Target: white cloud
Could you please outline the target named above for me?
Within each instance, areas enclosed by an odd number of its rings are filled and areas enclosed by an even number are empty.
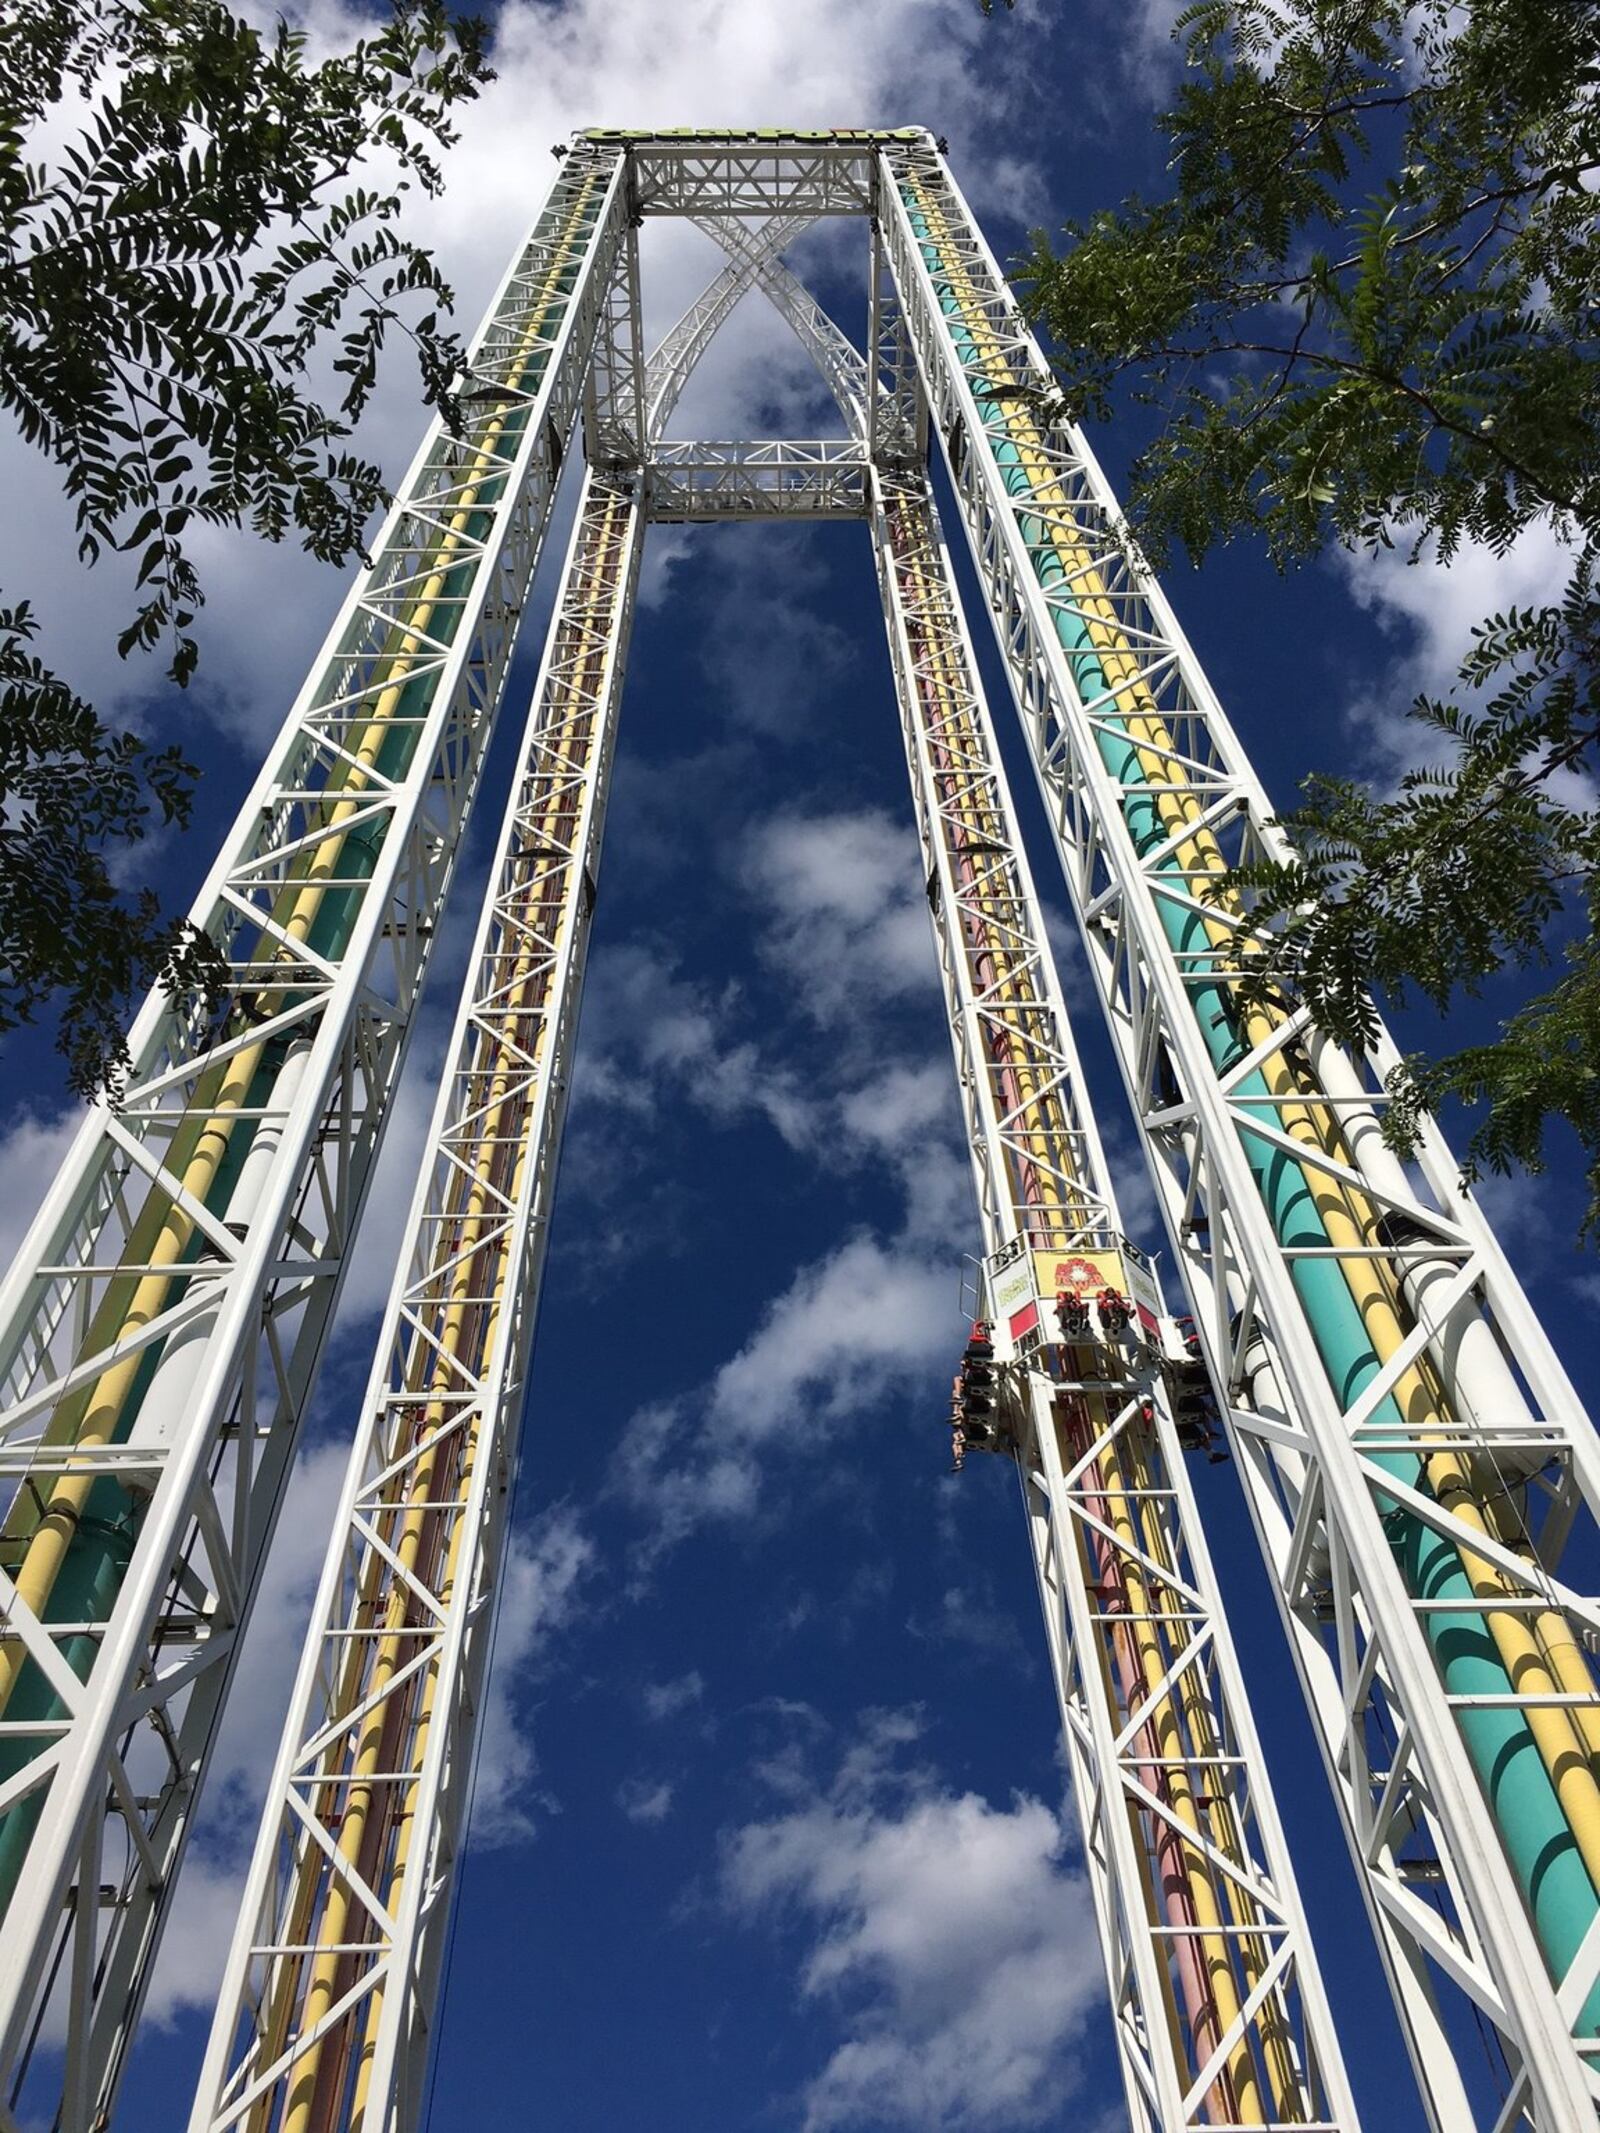
[[[829,1141],[835,1160],[846,1164],[877,1156],[892,1168],[905,1200],[900,1240],[933,1251],[950,1252],[965,1238],[975,1243],[978,1235],[972,1169],[963,1141],[960,1106],[951,1058],[947,1052],[918,1062],[893,1062],[847,1091],[839,1102],[837,1123]]]
[[[1112,1179],[1125,1234],[1153,1249],[1160,1249],[1165,1242],[1156,1192],[1145,1153],[1133,1127],[1119,1108],[1115,1113],[1102,1113],[1100,1122],[1105,1161]]]
[[[652,1721],[659,1722],[670,1719],[699,1704],[705,1695],[705,1679],[698,1670],[693,1670],[664,1682],[647,1684],[642,1693],[642,1700],[646,1714]]]
[[[1045,894],[1039,899],[1047,939],[1070,1003],[1080,997],[1086,1005],[1094,1001],[1093,985],[1077,920],[1069,908]],[[1029,803],[1026,798],[1023,803],[1025,812]]]
[[[1190,0],[1133,0],[1127,18],[1128,38],[1122,55],[1125,71],[1150,103],[1164,101],[1174,89],[1184,66],[1184,43],[1176,35],[1180,21],[1190,9]]]
[[[701,1524],[718,1519],[748,1520],[762,1509],[767,1468],[777,1462],[813,1457],[848,1424],[896,1396],[918,1397],[956,1334],[953,1272],[863,1234],[798,1273],[749,1339],[698,1395],[645,1407],[631,1418],[613,1466],[615,1484],[651,1522],[653,1549],[672,1545]]]
[[[952,1313],[948,1278],[865,1235],[850,1240],[827,1259],[802,1271],[769,1312],[753,1338],[718,1372],[711,1389],[710,1418],[718,1430],[755,1439],[807,1425],[824,1427],[875,1407],[894,1387],[918,1376],[948,1340]]]
[[[213,1797],[227,1787],[236,1788],[240,1805],[252,1817],[281,1728],[348,1461],[348,1445],[343,1441],[324,1441],[303,1451],[291,1474],[244,1651],[213,1761]]]
[[[531,1536],[514,1536],[501,1574],[498,1621],[474,1782],[469,1837],[473,1848],[486,1848],[524,1841],[535,1833],[530,1786],[539,1766],[527,1717],[517,1698],[532,1672],[548,1660],[550,1641],[573,1620],[586,1579],[595,1565],[596,1550],[574,1511],[556,1505],[537,1522]]]
[[[948,1058],[885,1058],[880,1008],[887,997],[937,986],[913,836],[873,811],[820,815],[784,814],[758,831],[747,846],[740,880],[758,904],[758,938],[785,982],[794,1013],[829,1030],[828,1053],[803,1077],[732,1033],[742,1004],[736,990],[687,985],[657,954],[637,942],[604,958],[585,1021],[579,1122],[593,1144],[593,1113],[611,1107],[633,1119],[655,1110],[666,1091],[722,1120],[763,1113],[793,1149],[838,1171],[884,1168],[903,1196],[904,1217],[893,1237],[853,1234],[796,1274],[740,1346],[697,1392],[653,1402],[632,1417],[614,1466],[615,1485],[650,1521],[654,1549],[671,1545],[705,1521],[748,1519],[764,1508],[769,1477],[889,1397],[925,1398],[934,1368],[957,1337],[957,1270],[951,1239],[976,1236],[971,1179]],[[871,1026],[877,1039],[869,1048],[848,1042],[851,1026]]]
[[[1384,548],[1373,554],[1336,550],[1336,564],[1353,599],[1402,639],[1418,688],[1443,689],[1453,680],[1473,627],[1490,614],[1514,607],[1538,606],[1559,599],[1571,571],[1573,554],[1555,527],[1542,521],[1525,528],[1503,553],[1466,539],[1447,562],[1440,562],[1431,539],[1414,561],[1409,548]]]
[[[185,1861],[154,1970],[144,2016],[158,2030],[170,2029],[184,2013],[196,2010],[208,2013],[214,2006],[234,1930],[248,1857],[242,1852],[221,1856],[194,1846]]]
[[[84,1111],[77,1105],[51,1115],[20,1111],[0,1140],[0,1272],[9,1267],[83,1121]]]
[[[742,872],[746,886],[763,898],[769,913],[761,940],[764,956],[795,982],[801,1007],[816,1021],[846,1027],[849,1012],[909,993],[925,993],[937,980],[937,964],[916,839],[910,828],[874,809],[819,815],[785,813],[770,820],[750,839]]]
[[[1517,1168],[1505,1173],[1487,1169],[1472,1186],[1472,1194],[1504,1249],[1525,1261],[1545,1255],[1557,1240],[1551,1234],[1549,1186],[1542,1174]],[[1559,1242],[1564,1245],[1570,1240],[1560,1236]]]
[[[814,1784],[795,1754],[768,1764],[786,1804],[783,1813],[745,1825],[725,1838],[720,1887],[732,1914],[752,1923],[787,1914],[800,1920],[808,1942],[799,1977],[803,1996],[837,2011],[843,2037],[805,2088],[806,2131],[902,2125],[927,2133],[975,2133],[994,2124],[1033,2124],[1058,2115],[1077,2078],[1072,2047],[1084,2014],[1099,1998],[1101,1975],[1087,1888],[1067,1867],[1064,1825],[1045,1803],[1022,1794],[1000,1809],[973,1792],[954,1792],[926,1767],[903,1771],[898,1762],[919,1731],[914,1718],[894,1713],[871,1716],[828,1786]]]
[[[277,1749],[349,1452],[343,1443],[327,1442],[304,1451],[293,1469],[211,1764],[203,1817],[185,1862],[152,1978],[147,2012],[158,2027],[167,2025],[188,2008],[209,2009],[215,1999],[272,1762]]]
[[[915,1064],[893,1063],[871,1081],[855,1087],[841,1100],[840,1117],[848,1132],[862,1143],[892,1155],[900,1155],[910,1146],[921,1145],[929,1133],[947,1126],[952,1106],[952,1076],[946,1060],[927,1060]]]
[[[585,988],[582,1060],[575,1087],[578,1108],[599,1106],[637,1118],[656,1113],[663,1098],[687,1099],[721,1124],[751,1116],[764,1116],[789,1146],[803,1147],[815,1139],[819,1111],[795,1070],[766,1056],[753,1041],[736,1033],[742,1001],[733,982],[715,987],[684,978],[672,953],[640,940],[605,946],[595,957]]]
[[[758,736],[764,744],[802,740],[824,698],[850,685],[854,645],[818,600],[829,580],[808,533],[791,525],[760,524],[719,528],[706,536],[715,542],[719,593],[702,636],[702,662],[722,708],[733,727]],[[794,432],[777,407],[766,407],[746,419],[749,433]],[[888,674],[886,658],[882,677],[887,700]]]
[[[637,600],[643,608],[658,608],[666,603],[672,591],[673,568],[691,552],[696,529],[690,526],[657,525],[650,529],[642,550]]]
[[[797,1067],[763,1027],[761,1043],[745,1031],[760,1026],[739,985],[713,985],[686,978],[669,950],[639,939],[604,946],[594,957],[585,996],[582,1050],[575,1086],[574,1129],[584,1136],[585,1158],[575,1166],[590,1197],[604,1198],[613,1172],[628,1171],[635,1160],[634,1138],[615,1135],[617,1121],[645,1122],[688,1104],[722,1127],[763,1118],[789,1148],[839,1171],[884,1164],[906,1196],[905,1236],[932,1240],[972,1221],[971,1183],[960,1143],[960,1114],[948,1055],[884,1060],[881,1026],[868,1055],[848,1042],[850,1019],[843,1012],[829,1025],[827,1055]],[[937,977],[923,969],[919,990],[930,990]]]
[[[907,1626],[914,1637],[957,1645],[992,1660],[1019,1658],[1023,1649],[1016,1621],[996,1607],[988,1594],[970,1584],[952,1585],[942,1593],[937,1610],[926,1616],[912,1617]]]
[[[674,1130],[691,1109],[723,1129],[762,1120],[812,1166],[856,1177],[877,1170],[904,1201],[893,1250],[908,1261],[934,1256],[947,1265],[953,1238],[977,1237],[973,1193],[949,1055],[895,1058],[878,1021],[871,1044],[851,1043],[849,1017],[827,1026],[827,1045],[800,1058],[735,983],[716,986],[684,978],[670,953],[643,939],[604,947],[590,967],[566,1169],[589,1209],[589,1260],[597,1268],[623,1249],[636,1254],[643,1225],[659,1225],[665,1239],[676,1233],[679,1217],[673,1193],[654,1179],[659,1163],[641,1126]],[[937,984],[935,973],[922,972],[925,987]]]
[[[619,1787],[616,1795],[618,1807],[628,1820],[640,1825],[654,1825],[664,1821],[671,1811],[674,1799],[674,1787],[670,1781],[651,1781],[640,1778],[630,1778]]]
[[[1470,649],[1472,629],[1493,614],[1559,602],[1571,572],[1573,555],[1554,527],[1544,522],[1527,527],[1503,554],[1467,540],[1442,564],[1430,539],[1414,561],[1409,548],[1383,548],[1375,554],[1334,551],[1333,566],[1356,605],[1375,617],[1397,650],[1378,686],[1363,689],[1349,709],[1358,749],[1375,776],[1392,783],[1410,768],[1448,759],[1453,752],[1447,740],[1406,716],[1417,695],[1447,696],[1458,692],[1458,668]]]

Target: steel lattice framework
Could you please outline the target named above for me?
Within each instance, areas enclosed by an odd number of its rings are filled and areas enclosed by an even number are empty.
[[[1236,912],[1210,898],[1210,881],[1230,860],[1281,850],[1266,797],[1162,595],[1120,533],[1115,498],[1078,431],[1038,424],[1033,393],[1050,374],[941,158],[922,145],[889,152],[885,245],[1014,689],[1097,985],[1240,1467],[1429,2108],[1441,2128],[1478,2125],[1435,1986],[1461,1991],[1498,2034],[1512,2080],[1496,2125],[1586,2126],[1597,2110],[1596,1756],[1600,1715],[1586,1654],[1600,1618],[1594,1597],[1562,1582],[1559,1563],[1576,1521],[1600,1514],[1600,1442],[1436,1128],[1425,1133],[1418,1181],[1385,1153],[1378,1121],[1396,1051],[1385,1034],[1361,1060],[1338,1053],[1290,1002],[1277,1014],[1230,1015],[1225,980]],[[1579,1880],[1579,1927],[1538,1929],[1541,1843]],[[1515,1829],[1494,1789],[1501,1757],[1557,1802],[1531,1837]]]
[[[1134,2127],[1155,2129],[1237,2123],[1351,2128],[1355,2120],[1201,1529],[1165,1384],[1148,1351],[1048,1345],[1018,1365],[1023,1419],[1016,1454]],[[987,1249],[998,1260],[1115,1252],[1122,1227],[1080,1067],[925,473],[874,470],[873,535],[958,1075]],[[1185,2051],[1174,2054],[1168,2004],[1175,1997],[1190,2028]]]
[[[15,1486],[0,1538],[0,2131],[52,2110],[64,2133],[103,2126],[115,2093],[410,1031],[415,1005],[556,487],[582,429],[576,523],[217,2014],[191,2133],[405,2133],[417,2123],[503,1546],[640,553],[646,522],[792,516],[867,521],[876,560],[986,1250],[979,1321],[962,1368],[995,1378],[993,1418],[972,1432],[1019,1475],[1098,1921],[1129,2116],[1135,2128],[1357,2126],[1184,1456],[1203,1381],[1224,1418],[1429,2111],[1441,2133],[1593,2123],[1600,2059],[1600,1605],[1562,1573],[1600,1491],[1596,1438],[1435,1130],[1409,1171],[1381,1135],[1388,1040],[1353,1058],[1306,1019],[1238,1001],[1235,939],[1246,914],[1215,889],[1229,863],[1275,849],[1268,804],[1158,590],[1118,533],[1116,505],[1082,437],[1047,424],[1048,372],[931,136],[921,131],[582,133],[474,342],[458,437],[436,429],[195,908],[236,973],[221,1023],[155,999],[133,1036],[125,1101],[91,1114],[0,1296],[0,1468]],[[1144,1258],[1123,1237],[926,468],[937,434],[1193,1313],[1186,1342],[1168,1319]],[[839,435],[680,441],[663,434],[696,363],[741,298],[759,289],[789,321],[837,403]],[[647,361],[637,228],[648,216],[688,219],[722,248],[727,264]],[[782,251],[817,220],[864,218],[871,228],[864,357],[783,262]],[[1468,2012],[1496,2037],[1507,2072],[1488,2103],[1460,2074]],[[66,2037],[27,2070],[47,2011]]]
[[[400,1068],[421,980],[474,795],[482,751],[584,389],[603,290],[627,229],[622,153],[594,148],[571,162],[497,296],[467,366],[462,435],[433,428],[194,910],[234,971],[221,1027],[156,994],[135,1024],[124,1102],[90,1113],[0,1295],[0,1460],[15,1486],[2,1534],[0,1869],[7,1956],[0,1982],[0,2067],[19,2068],[53,1975],[69,1987],[61,2123],[97,2125],[126,2049]]]

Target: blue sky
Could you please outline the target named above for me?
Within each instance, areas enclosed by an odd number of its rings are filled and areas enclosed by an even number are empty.
[[[441,2024],[432,2128],[554,2123],[573,2133],[739,2127],[1016,2133],[1039,2124],[1114,2127],[1121,2107],[1012,1470],[982,1458],[948,1478],[941,1401],[957,1346],[961,1262],[978,1244],[865,529],[658,530],[647,549],[560,1199],[547,1275],[491,1703]],[[1163,5],[1028,7],[985,25],[973,0],[812,0],[660,10],[644,0],[509,6],[500,24],[501,72],[425,221],[471,318],[550,177],[549,143],[584,123],[925,123],[949,137],[955,168],[1003,258],[1038,226],[1161,181],[1150,116],[1169,77]],[[506,718],[360,1252],[119,2123],[141,2133],[180,2123],[355,1402],[510,761]],[[1533,540],[1502,564],[1470,556],[1450,572],[1342,557],[1284,580],[1243,550],[1169,580],[1180,615],[1276,797],[1315,767],[1392,773],[1406,746],[1398,707],[1447,675],[1453,641],[1479,613],[1543,585],[1552,556]],[[9,452],[22,508],[0,532],[0,581],[37,595],[59,664],[205,761],[203,826],[144,855],[166,896],[185,901],[338,600],[338,582],[295,555],[217,540],[199,682],[177,710],[109,656],[121,590],[102,574],[91,632],[46,472]],[[1421,2124],[1231,1469],[1196,1476],[1369,2127]],[[738,313],[678,412],[680,435],[815,429],[822,404],[795,346],[758,298]],[[1581,1368],[1600,1276],[1571,1246],[1579,1199],[1559,1160],[1548,1178],[1491,1183],[1488,1200],[1571,1368]],[[25,1208],[69,1121],[48,1043],[25,1036],[8,1053],[0,1210]],[[1131,1228],[1156,1246],[1149,1191],[1045,850],[1035,860],[1083,1012],[1078,1031]],[[647,230],[653,325],[663,329],[716,266],[703,239]],[[852,335],[863,325],[862,255],[832,235],[793,255]],[[372,448],[403,464],[421,421],[401,379],[374,412]],[[509,698],[521,710],[538,646],[530,628]],[[1115,475],[1129,446],[1117,429],[1096,440]],[[1407,1019],[1402,1042],[1440,1042],[1432,1022]]]

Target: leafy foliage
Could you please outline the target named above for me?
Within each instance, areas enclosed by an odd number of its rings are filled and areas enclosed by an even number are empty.
[[[460,348],[439,322],[451,296],[430,256],[397,227],[407,193],[439,190],[438,151],[454,138],[449,113],[487,78],[482,27],[429,0],[406,0],[351,50],[312,64],[303,35],[281,21],[265,36],[215,0],[18,0],[0,27],[0,406],[61,471],[86,565],[112,549],[136,557],[136,605],[117,638],[122,655],[165,647],[170,680],[186,686],[199,656],[194,624],[204,595],[188,542],[197,526],[241,526],[337,563],[360,551],[363,528],[384,494],[380,469],[346,447],[394,332],[411,339],[428,402],[447,411]],[[34,625],[22,602],[0,621],[0,686],[19,723],[0,754],[0,852],[9,878],[0,892],[0,1029],[34,1017],[56,986],[67,988],[62,1038],[75,1085],[88,1091],[116,1075],[119,1029],[130,991],[158,970],[171,985],[191,983],[212,965],[205,942],[114,887],[106,849],[140,834],[152,802],[163,820],[182,819],[193,771],[179,756],[106,729],[26,648]],[[50,131],[81,108],[79,130],[53,155],[30,161]],[[324,394],[313,373],[327,361],[337,384]]]
[[[0,937],[7,945],[7,1011],[13,1019],[30,1016],[56,992],[64,994],[59,1039],[75,1084],[93,1088],[121,1047],[122,1001],[160,976],[171,986],[204,985],[210,974],[203,947],[177,922],[163,919],[153,893],[120,894],[102,854],[105,842],[137,840],[153,810],[163,822],[188,822],[193,771],[176,748],[154,751],[130,734],[114,734],[28,649],[35,623],[25,604],[0,612],[0,789],[6,794],[7,816],[0,833]]]
[[[1136,466],[1129,517],[1155,559],[1255,531],[1284,565],[1337,541],[1351,548],[1404,544],[1448,559],[1466,539],[1502,552],[1530,525],[1547,528],[1570,561],[1547,606],[1488,619],[1473,635],[1452,701],[1418,701],[1420,768],[1384,797],[1346,780],[1316,778],[1287,824],[1297,856],[1239,872],[1230,885],[1256,900],[1257,933],[1243,961],[1251,988],[1292,983],[1338,1036],[1359,1039],[1373,1026],[1368,984],[1419,992],[1440,1009],[1504,970],[1563,960],[1560,980],[1519,1008],[1493,1043],[1405,1068],[1391,1130],[1403,1146],[1420,1105],[1454,1095],[1480,1107],[1470,1163],[1539,1165],[1547,1121],[1565,1119],[1585,1146],[1600,1222],[1600,962],[1593,941],[1600,821],[1593,784],[1600,731],[1600,372],[1595,363],[1600,257],[1600,0],[1200,0],[1180,20],[1186,75],[1161,123],[1171,144],[1172,191],[1075,225],[1061,254],[1039,235],[1025,267],[1028,304],[1053,332],[1064,404],[1075,415],[1104,419],[1123,386],[1160,415],[1159,432]]]
[[[1592,554],[1582,557],[1561,604],[1494,617],[1477,630],[1462,678],[1481,693],[1468,704],[1422,700],[1413,714],[1450,743],[1446,766],[1407,773],[1394,797],[1380,798],[1351,781],[1314,778],[1292,823],[1299,849],[1293,860],[1249,869],[1263,960],[1251,986],[1289,984],[1325,1026],[1349,1039],[1376,1033],[1369,985],[1420,992],[1442,1010],[1459,989],[1473,995],[1506,966],[1531,969],[1551,962],[1551,936],[1575,894],[1588,923],[1565,947],[1565,975],[1509,1018],[1495,1044],[1475,1045],[1442,1060],[1411,1059],[1395,1084],[1394,1136],[1405,1146],[1419,1110],[1451,1097],[1487,1107],[1469,1145],[1470,1166],[1540,1166],[1547,1121],[1564,1119],[1589,1153],[1592,1207],[1600,1211],[1600,976],[1593,923],[1600,900],[1600,815],[1584,765],[1593,763],[1600,734],[1600,610]]]

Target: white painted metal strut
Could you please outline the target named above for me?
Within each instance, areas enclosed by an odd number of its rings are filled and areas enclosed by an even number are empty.
[[[1555,1762],[1572,1794],[1593,1782],[1596,1703],[1582,1656],[1600,1626],[1594,1595],[1562,1575],[1575,1528],[1591,1551],[1600,1510],[1600,1444],[1436,1128],[1427,1127],[1414,1174],[1386,1155],[1377,1126],[1395,1050],[1384,1036],[1363,1059],[1341,1055],[1291,1009],[1245,1031],[1225,1058],[1207,1040],[1195,994],[1226,970],[1230,918],[1205,892],[1221,865],[1280,848],[1268,803],[1165,601],[1121,536],[1115,501],[1079,432],[1039,421],[1051,377],[941,158],[927,142],[882,153],[884,244],[1007,667],[1112,1036],[1200,1332],[1430,2114],[1440,2129],[1527,2124],[1555,2133],[1593,2124],[1599,2092],[1592,2008],[1600,1934],[1591,1930],[1562,1965],[1543,1952],[1517,1880],[1509,1821],[1496,1817],[1467,1750],[1474,1708],[1512,1711],[1549,1734],[1553,1712],[1575,1728],[1573,1752]],[[1436,1602],[1406,1583],[1388,1533],[1397,1512],[1449,1548],[1472,1592],[1458,1603],[1496,1649],[1531,1653],[1504,1696],[1476,1699],[1443,1675],[1430,1634]],[[1332,1267],[1371,1323],[1395,1330],[1353,1387],[1336,1387],[1306,1303],[1314,1263]],[[1266,1152],[1305,1171],[1305,1193],[1331,1228],[1323,1245],[1280,1233],[1255,1178]],[[1458,2063],[1474,2015],[1487,2021],[1505,2056],[1504,2094],[1488,2104],[1469,2094]],[[1465,1472],[1472,1491],[1438,1484]]]
[[[1236,2123],[1355,2129],[1356,2117],[1162,1376],[1141,1351],[1103,1351],[1089,1383],[1066,1382],[1058,1348],[1039,1347],[1021,1370],[1027,1425],[1017,1456],[1086,1860],[1099,1923],[1130,2122],[1141,2133]],[[919,469],[873,472],[872,531],[986,1250],[1116,1250],[1122,1228],[1094,1119],[1086,1104],[1068,1018],[926,476]]]
[[[728,518],[775,517],[808,519],[864,517],[867,509],[867,463],[862,444],[853,438],[756,440],[655,440],[648,463],[649,515],[653,521],[690,523]]]
[[[571,158],[492,305],[461,380],[462,432],[433,428],[194,910],[232,965],[221,1021],[155,993],[136,1023],[123,1102],[92,1110],[0,1295],[0,1468],[15,1489],[0,1535],[0,1875],[5,1961],[0,1973],[0,2129],[45,2118],[67,2133],[104,2125],[138,2009],[407,1040],[415,1001],[577,406],[604,285],[626,221],[620,152],[587,144]],[[65,2052],[28,2056],[53,1981]]]
[[[646,370],[647,433],[653,437],[663,434],[692,372],[708,345],[752,286],[758,261],[763,267],[771,261],[778,248],[808,226],[775,217],[759,228],[745,233],[749,250],[740,259],[730,258],[652,351]],[[742,224],[699,217],[696,225],[719,242],[724,229],[743,228]]]
[[[359,1428],[230,1956],[191,2125],[192,2133],[357,2123],[375,2133],[416,2127],[506,1541],[506,1520],[568,1088],[642,531],[636,478],[588,475]]]

